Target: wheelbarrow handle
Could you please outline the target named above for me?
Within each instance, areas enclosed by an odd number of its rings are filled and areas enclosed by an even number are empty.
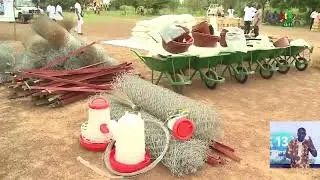
[[[141,61],[145,62],[145,59],[136,51],[132,49],[131,50]]]

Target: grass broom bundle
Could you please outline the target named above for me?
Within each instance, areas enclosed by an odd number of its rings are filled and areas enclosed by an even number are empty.
[[[69,32],[76,26],[76,22],[73,18],[69,17],[65,17],[63,20],[59,21],[57,21],[57,23]]]
[[[47,16],[43,15],[36,18],[33,23],[32,26],[33,31],[48,41],[51,46],[56,47],[60,47],[66,44],[67,38],[68,33],[66,29],[65,29],[55,22],[49,19]]]
[[[45,57],[46,57],[46,55],[50,49],[50,46],[47,40],[37,34],[32,34],[32,35],[25,39],[25,42],[24,40],[23,44],[26,50],[38,56]]]
[[[14,67],[15,61],[15,52],[13,47],[12,47],[8,44],[4,43],[0,43],[0,72],[5,72],[9,70]]]

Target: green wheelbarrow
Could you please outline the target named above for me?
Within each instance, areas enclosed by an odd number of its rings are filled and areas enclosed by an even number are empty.
[[[272,66],[272,59],[274,52],[274,51],[272,48],[271,50],[267,49],[268,50],[256,50],[248,51],[248,52],[245,57],[245,62],[246,60],[249,66],[248,68],[251,72],[255,73],[259,71],[260,74],[262,78],[266,79],[270,79],[273,75],[275,70],[276,72],[278,69]]]
[[[132,50],[131,50],[147,67],[151,69],[152,73],[151,83],[158,85],[161,79],[165,76],[169,81],[175,92],[182,94],[184,89],[185,85],[189,85],[192,83],[191,78],[186,76],[184,72],[185,70],[189,68],[190,70],[192,62],[196,57],[190,56],[163,56],[165,57],[159,56],[143,56],[136,51]],[[153,77],[155,76],[155,71],[160,73],[160,74],[157,78]]]
[[[290,46],[286,48],[285,57],[286,60],[289,65],[295,67],[299,71],[304,71],[307,69],[308,65],[311,60],[310,55],[313,51],[313,46],[309,51],[309,58],[307,58],[305,53],[303,53],[305,50],[310,49],[306,46]]]
[[[220,84],[221,84],[225,82],[225,78],[218,75],[216,71],[216,69],[217,65],[222,64],[222,57],[218,55],[217,56],[201,57],[199,57],[195,58],[192,64],[192,69],[194,69],[194,71],[191,76],[191,79],[199,72],[202,82],[204,82],[208,89],[215,89],[219,83]]]
[[[224,52],[219,54],[220,58],[221,56],[221,62],[225,67],[225,68],[222,73],[223,78],[227,70],[229,71],[230,76],[234,76],[237,81],[238,82],[244,84],[248,79],[248,75],[251,74],[251,73],[244,64],[244,60],[246,53],[242,52]]]

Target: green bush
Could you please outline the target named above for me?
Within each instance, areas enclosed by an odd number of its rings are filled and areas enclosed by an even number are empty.
[[[189,8],[183,7],[178,7],[177,11],[176,9],[177,14],[189,14],[190,13],[188,9]]]
[[[171,14],[171,10],[168,8],[164,8],[159,11],[159,15],[164,15]]]
[[[133,6],[129,6],[124,5],[120,6],[120,8],[121,12],[122,10],[122,15],[131,15],[135,14],[135,8]]]
[[[154,13],[154,12],[153,8],[149,8],[148,10],[147,8],[145,14],[148,15],[153,15]]]

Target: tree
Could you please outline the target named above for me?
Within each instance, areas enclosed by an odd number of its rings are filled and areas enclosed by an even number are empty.
[[[201,10],[201,11],[205,9],[207,6],[208,8],[208,0],[184,0],[184,5],[189,9],[194,12]]]
[[[160,9],[162,9],[166,7],[167,7],[167,5],[173,0],[140,0],[138,4],[140,5],[138,6],[142,6],[148,9],[153,9],[153,14],[158,14]]]
[[[270,0],[271,4],[272,7],[276,7],[287,8],[291,7],[292,8],[310,8],[308,9],[315,8],[319,8],[320,6],[320,1],[318,0]]]
[[[179,6],[180,5],[180,1],[178,0],[170,0],[170,1],[167,5],[169,9],[173,12],[175,12]]]

